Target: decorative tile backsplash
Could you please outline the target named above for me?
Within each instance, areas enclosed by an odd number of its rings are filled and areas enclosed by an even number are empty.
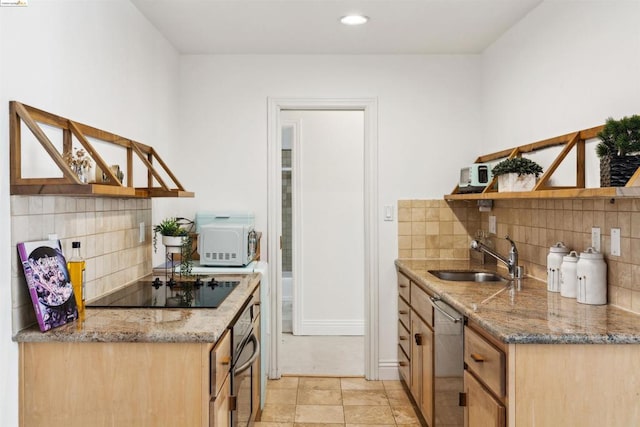
[[[489,215],[497,217],[497,234],[490,237],[499,253],[507,254],[510,246],[503,236],[509,235],[517,244],[521,263],[529,275],[546,281],[546,258],[550,246],[559,241],[579,253],[591,245],[591,227],[601,228],[601,249],[608,267],[608,297],[609,303],[640,314],[640,200],[633,199],[535,200],[515,200],[496,200],[492,211],[480,213],[474,202],[431,200],[399,201],[398,226],[399,256],[405,258],[469,258],[468,245],[478,229],[487,230]],[[621,256],[612,256],[610,250],[610,228],[621,228]]]
[[[35,322],[35,315],[19,261],[16,246],[20,241],[46,240],[49,234],[56,234],[61,241],[65,256],[71,256],[71,241],[81,241],[81,253],[86,262],[86,299],[90,300],[133,281],[149,273],[152,267],[151,252],[151,199],[88,198],[56,196],[11,196],[12,292],[12,316],[13,334]],[[143,221],[146,231],[145,242],[139,244],[139,225]]]
[[[399,257],[404,258],[428,258],[465,259],[469,257],[469,236],[474,234],[476,229],[480,228],[480,217],[479,212],[475,204],[461,203],[450,205],[444,200],[399,200],[398,205],[398,235]]]

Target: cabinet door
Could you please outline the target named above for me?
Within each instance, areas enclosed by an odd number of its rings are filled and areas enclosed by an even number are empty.
[[[496,399],[476,380],[474,376],[467,371],[464,371],[464,386],[467,400],[464,412],[465,416],[465,427],[505,427],[505,407]]]
[[[210,401],[210,409],[209,427],[230,427],[230,382],[229,380],[230,376],[227,376],[217,396]]]
[[[434,371],[433,358],[433,331],[423,320],[412,311],[411,317],[412,331],[411,356],[411,373],[412,377],[411,386],[411,391],[428,425],[433,426],[434,387],[433,378]]]
[[[252,419],[250,422],[251,425],[254,422],[256,417],[259,413],[261,404],[260,400],[261,394],[261,368],[260,364],[261,358],[259,357],[253,362],[252,373]],[[260,330],[260,324],[261,320],[259,316],[253,322],[254,333],[258,339],[258,340],[262,345]]]

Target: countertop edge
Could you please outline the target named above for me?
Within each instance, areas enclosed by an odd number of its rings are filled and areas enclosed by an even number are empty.
[[[555,332],[543,333],[530,330],[524,330],[516,332],[507,330],[509,326],[488,317],[481,312],[474,311],[472,307],[447,291],[448,282],[442,281],[431,274],[427,277],[412,269],[408,263],[417,261],[408,259],[395,259],[396,269],[404,274],[425,290],[440,297],[445,302],[450,305],[466,317],[481,327],[487,332],[505,344],[640,344],[640,315],[627,311],[611,305],[601,306],[587,306],[577,303],[583,310],[595,312],[604,310],[623,317],[630,317],[637,319],[638,329],[627,332],[597,333],[565,332]],[[526,278],[523,282],[529,286],[537,281],[537,287],[545,283],[533,278]],[[496,270],[480,265],[473,268],[488,271]],[[451,260],[451,262],[461,262],[464,260]],[[430,260],[421,260],[428,264]],[[440,260],[433,260],[433,262],[443,262]]]
[[[35,343],[62,342],[106,343],[111,342],[146,343],[210,343],[218,340],[259,285],[261,276],[259,273],[244,273],[240,284],[217,309],[199,308],[195,309],[175,308],[86,308],[84,324],[77,320],[61,327],[42,332],[36,324],[17,332],[11,339],[15,342],[31,342]]]

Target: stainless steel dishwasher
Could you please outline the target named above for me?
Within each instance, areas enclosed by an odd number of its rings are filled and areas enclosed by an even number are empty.
[[[434,402],[435,427],[451,427],[464,426],[464,408],[459,405],[459,397],[463,390],[464,355],[463,350],[463,331],[464,317],[452,307],[437,297],[430,297],[430,301],[434,309],[434,351],[435,355],[434,372]]]

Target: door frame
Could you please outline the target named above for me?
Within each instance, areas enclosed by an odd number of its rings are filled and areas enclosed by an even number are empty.
[[[296,229],[296,224],[300,223],[301,202],[299,197],[297,197],[300,181],[293,171],[300,170],[300,159],[298,147],[300,139],[301,125],[301,120],[280,119],[280,129],[289,126],[293,129],[292,154],[292,193],[293,197],[292,212],[292,253],[297,254],[302,246],[300,239],[300,234]],[[298,275],[301,270],[299,264],[294,256],[292,260],[292,282],[294,286],[292,288],[292,331],[293,335],[299,334],[302,328],[301,323],[301,317],[299,309],[302,303],[303,290],[294,288],[297,281]],[[279,300],[283,302],[283,291]],[[282,228],[278,231],[282,236]],[[279,261],[280,266],[282,259],[280,256]],[[282,206],[282,200],[279,205]],[[281,184],[279,188],[283,188]],[[280,255],[283,253],[279,251]]]
[[[268,151],[268,193],[267,246],[269,265],[269,282],[272,283],[269,299],[271,309],[270,324],[271,322],[269,377],[273,379],[280,378],[279,359],[282,329],[282,279],[281,250],[280,246],[282,233],[281,162],[281,128],[280,111],[285,110],[358,110],[364,112],[364,246],[365,253],[364,272],[364,307],[365,379],[377,380],[379,376],[378,358],[379,348],[378,300],[379,295],[378,252],[378,165],[377,98],[276,98],[268,97],[267,133]]]

